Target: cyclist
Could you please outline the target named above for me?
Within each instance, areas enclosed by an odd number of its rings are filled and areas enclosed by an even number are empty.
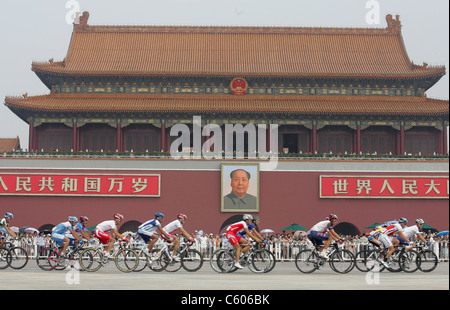
[[[12,237],[17,237],[17,234],[9,228],[9,224],[12,220],[14,217],[12,213],[8,212],[6,212],[3,219],[0,220],[0,232],[4,233],[5,235],[9,235]]]
[[[86,223],[87,223],[89,219],[85,216],[81,216],[79,219],[79,222],[75,225],[74,229],[77,234],[81,236],[89,242],[94,240],[93,239],[88,232],[88,231],[86,228]],[[69,233],[71,232],[66,232],[66,236],[71,240],[71,244],[73,243],[74,239],[74,237]]]
[[[191,242],[194,242],[194,239],[189,234],[183,227],[183,225],[186,221],[187,220],[187,216],[183,214],[177,214],[177,219],[166,225],[163,229],[167,234],[173,238],[174,238],[173,253],[174,259],[178,260],[177,251],[181,242],[171,234],[175,231],[179,230],[185,238]],[[165,236],[163,234],[162,238],[166,240]]]
[[[110,252],[114,245],[115,240],[114,236],[125,241],[129,240],[123,235],[119,233],[117,226],[124,220],[124,216],[118,213],[113,215],[113,220],[104,221],[97,225],[95,231],[94,235],[98,238],[103,245],[107,245],[104,250],[104,256],[108,257],[110,256]],[[112,231],[112,236],[107,232]]]
[[[339,236],[334,230],[334,226],[338,219],[338,218],[335,214],[331,214],[323,221],[321,221],[316,224],[307,232],[307,236],[314,239],[319,246],[321,246],[319,249],[319,255],[324,258],[328,260],[328,257],[325,250],[330,246],[332,241],[338,241],[342,239]]]
[[[264,239],[259,233],[257,229],[256,229],[258,225],[260,220],[259,217],[256,216],[252,216],[252,222],[248,227],[248,229],[250,233],[248,236],[254,240],[259,243],[263,243]],[[246,235],[247,237],[247,235],[244,229],[242,229],[236,234],[243,238],[247,239]]]
[[[164,218],[164,214],[159,212],[155,214],[155,218],[147,221],[139,226],[138,231],[139,236],[142,238],[147,245],[148,253],[152,253],[153,246],[159,238],[159,236],[156,232],[158,231],[163,237],[166,240],[170,243],[176,238],[166,233],[161,226],[161,222]]]
[[[74,227],[78,221],[77,217],[73,216],[69,216],[68,221],[66,222],[61,223],[53,228],[52,230],[51,239],[52,239],[56,242],[58,246],[62,246],[61,252],[62,256],[65,256],[66,252],[67,249],[70,244],[70,239],[64,234],[68,231],[71,233],[75,240],[81,240],[81,237],[75,232]]]
[[[423,228],[424,220],[420,218],[416,220],[416,225],[411,226],[403,228],[403,233],[408,240],[411,241],[412,237],[416,236],[423,242],[428,246],[432,243],[428,242],[427,242],[420,232],[420,230]],[[393,243],[395,247],[399,245],[406,245],[409,244],[405,242],[402,238],[398,237],[393,239]],[[415,245],[415,241],[410,248],[409,249],[413,248]]]
[[[234,266],[240,269],[244,268],[239,263],[241,251],[241,244],[246,246],[242,250],[243,253],[247,252],[250,248],[250,245],[248,244],[246,239],[241,237],[238,233],[239,231],[244,230],[247,235],[251,235],[250,230],[249,232],[248,226],[252,224],[253,216],[246,214],[243,217],[243,221],[238,222],[233,224],[228,227],[227,226],[226,237],[234,247],[236,251],[236,261]]]
[[[403,230],[408,222],[406,218],[401,218],[397,221],[400,223],[395,223],[383,228],[380,232],[378,240],[384,245],[384,247],[389,249],[389,250],[381,262],[386,268],[389,268],[389,261],[390,256],[394,253],[395,249],[394,245],[392,241],[394,234],[398,234],[398,235],[404,242],[409,243],[408,238],[404,235]]]

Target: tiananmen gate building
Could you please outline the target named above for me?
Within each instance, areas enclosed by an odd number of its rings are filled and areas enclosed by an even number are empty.
[[[49,89],[49,94],[40,96],[5,97],[5,105],[29,126],[29,152],[54,152],[167,153],[177,136],[170,133],[175,124],[184,124],[193,129],[193,118],[200,115],[202,125],[214,124],[223,129],[230,124],[255,124],[278,125],[277,144],[266,150],[281,154],[361,154],[430,156],[423,160],[371,159],[280,159],[277,170],[267,171],[254,160],[185,160],[137,158],[0,158],[0,197],[2,209],[13,206],[18,220],[26,217],[28,226],[61,223],[70,215],[86,215],[95,222],[109,219],[115,211],[122,213],[130,223],[144,222],[156,212],[162,212],[172,219],[178,212],[189,215],[188,228],[217,233],[230,216],[246,213],[259,214],[263,226],[279,231],[294,221],[309,228],[330,213],[338,214],[340,221],[350,223],[362,231],[366,225],[398,217],[421,218],[440,229],[448,229],[448,176],[447,127],[449,123],[449,101],[427,98],[426,92],[446,74],[446,67],[412,64],[405,47],[399,16],[386,15],[387,28],[205,27],[179,26],[95,26],[88,23],[89,13],[85,12],[74,27],[67,55],[62,61],[33,62],[32,70]],[[227,210],[221,200],[228,189],[227,166],[257,168],[253,178],[257,205]],[[244,139],[247,152],[249,136]],[[202,136],[203,143],[211,136]]]

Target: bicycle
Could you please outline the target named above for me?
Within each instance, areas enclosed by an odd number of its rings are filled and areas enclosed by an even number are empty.
[[[68,267],[79,269],[79,266],[75,263],[81,259],[82,255],[80,254],[84,248],[85,245],[82,243],[77,243],[79,244],[69,246],[67,254],[65,256],[61,256],[61,250],[62,246],[57,246],[53,241],[52,244],[48,247],[43,248],[38,254],[36,258],[37,265],[44,271],[58,270],[64,270]]]
[[[27,265],[28,261],[28,253],[24,248],[16,246],[11,242],[5,242],[4,246],[0,248],[0,269],[5,269],[9,267],[17,270],[23,268]],[[20,240],[17,237],[16,240]]]
[[[102,245],[95,248],[88,248],[84,249],[81,253],[80,260],[80,265],[85,271],[90,272],[94,272],[98,271],[102,267],[107,266],[110,260],[114,261],[117,268],[121,271],[127,273],[135,270],[139,263],[139,258],[136,252],[130,248],[127,241],[120,240],[115,242],[114,247],[113,253],[109,257],[105,257],[103,253],[104,246]]]
[[[295,258],[295,264],[297,268],[300,272],[309,274],[319,269],[325,265],[327,258],[320,256],[319,249],[323,246],[320,244],[318,244],[318,240],[308,237],[313,244],[314,248],[312,249],[306,249],[299,252]],[[343,274],[347,273],[353,270],[355,266],[355,258],[353,254],[348,250],[339,248],[338,244],[335,241],[332,245],[332,248],[330,252],[328,261],[330,266],[333,271]]]
[[[146,266],[153,271],[158,272],[163,271],[174,272],[178,271],[181,267],[188,272],[196,272],[202,268],[204,260],[202,254],[196,249],[188,248],[194,244],[190,242],[181,244],[178,250],[178,256],[179,260],[174,258],[169,249],[169,244],[165,241],[160,249],[153,249],[151,254],[146,251],[147,244],[144,244],[140,249],[136,250],[139,257],[139,266],[133,271],[137,272],[142,271]]]
[[[241,248],[251,245],[251,248],[246,253],[242,253],[238,262],[244,267],[248,267],[252,272],[259,273],[269,273],[275,266],[276,262],[275,255],[256,242],[251,243],[253,244],[240,244]],[[210,262],[212,269],[219,273],[229,273],[234,272],[239,269],[234,266],[236,259],[235,247],[230,247],[228,248],[216,250],[212,255]]]
[[[420,245],[416,246],[418,254],[418,263],[419,269],[423,272],[430,272],[434,270],[437,266],[439,262],[439,259],[436,254],[423,244],[418,244]]]
[[[418,254],[414,249],[408,250],[407,251],[406,246],[399,246],[390,257],[390,263],[387,269],[382,262],[389,250],[388,248],[375,248],[367,250],[363,250],[359,252],[355,255],[355,264],[358,270],[365,272],[371,271],[376,266],[378,266],[380,272],[386,269],[391,272],[397,272],[404,271],[410,273],[417,271],[419,267],[417,262]]]

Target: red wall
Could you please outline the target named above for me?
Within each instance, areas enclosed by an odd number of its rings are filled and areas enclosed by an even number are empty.
[[[224,221],[235,213],[220,213],[221,171],[182,171],[151,171],[152,174],[161,174],[161,198],[97,198],[75,197],[46,197],[0,196],[0,217],[7,211],[13,212],[15,217],[10,226],[29,226],[37,228],[45,224],[57,224],[66,220],[69,215],[79,216],[84,215],[90,218],[89,226],[95,225],[99,222],[110,219],[115,211],[125,215],[125,221],[134,220],[142,222],[152,218],[155,212],[162,212],[167,216],[163,224],[173,220],[177,213],[186,213],[189,218],[185,226],[188,231],[199,230],[216,234]],[[271,228],[277,232],[294,222],[309,228],[317,222],[324,219],[329,213],[337,214],[340,222],[351,222],[363,232],[365,226],[399,217],[405,217],[412,221],[419,217],[424,219],[426,223],[440,230],[449,229],[449,210],[448,199],[437,200],[413,199],[319,199],[319,175],[328,174],[321,172],[260,172],[260,208],[261,228]],[[436,175],[448,176],[448,173],[432,173]],[[141,171],[127,171],[127,173],[144,173]],[[414,172],[415,176],[428,174]]]

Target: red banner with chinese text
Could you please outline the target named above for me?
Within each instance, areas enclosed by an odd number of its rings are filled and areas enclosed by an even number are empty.
[[[65,196],[126,197],[160,197],[160,175],[151,175],[107,174],[77,174],[63,173],[65,174],[31,173],[24,174],[18,173],[0,173],[0,195],[20,195],[43,196]]]
[[[376,198],[380,199],[384,198],[401,199],[449,199],[449,176],[320,176],[320,198]]]

